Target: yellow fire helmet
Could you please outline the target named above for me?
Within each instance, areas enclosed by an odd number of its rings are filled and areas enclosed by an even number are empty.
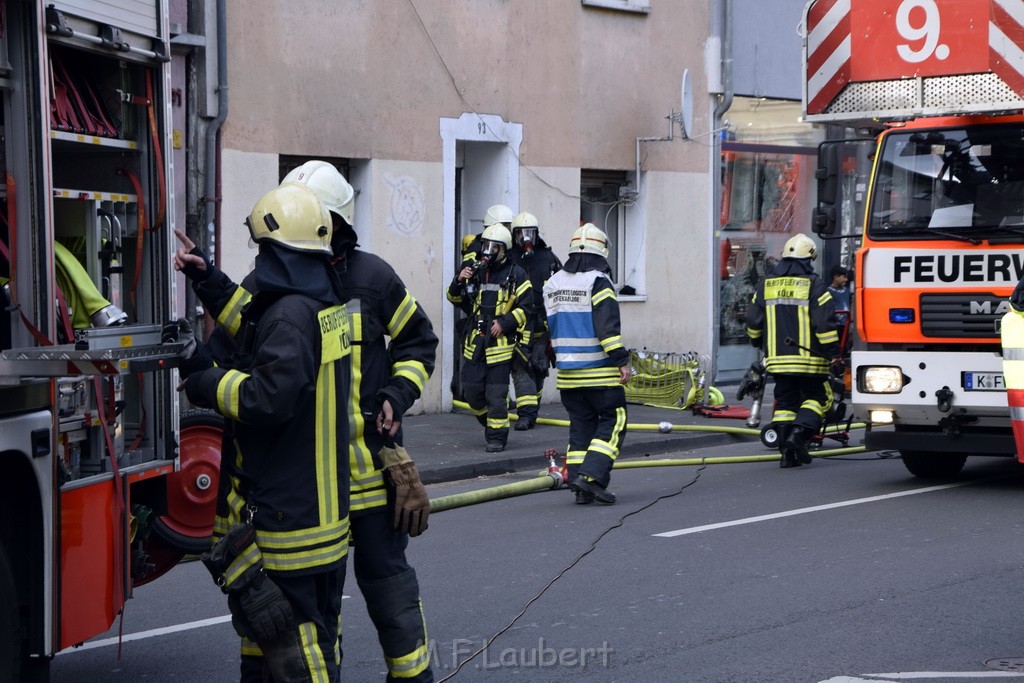
[[[330,243],[332,221],[328,210],[309,187],[296,183],[285,183],[264,194],[257,202],[246,222],[254,242],[271,241],[291,250],[306,252],[320,252],[330,256],[332,252]]]

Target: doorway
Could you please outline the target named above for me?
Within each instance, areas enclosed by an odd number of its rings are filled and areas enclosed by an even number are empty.
[[[506,204],[516,212],[519,202],[519,169],[518,158],[522,137],[522,124],[504,122],[499,116],[465,113],[458,119],[441,119],[441,134],[443,147],[444,201],[443,253],[444,257],[443,281],[446,290],[461,265],[461,242],[463,237],[481,233],[483,217],[488,207],[495,204]],[[445,298],[442,302],[441,355],[442,405],[450,408],[453,397],[459,392],[458,379],[461,340],[455,330],[461,314]]]

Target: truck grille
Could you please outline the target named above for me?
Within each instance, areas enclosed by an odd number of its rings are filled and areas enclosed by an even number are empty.
[[[999,334],[999,323],[1005,310],[1001,310],[1007,299],[988,293],[973,293],[971,294],[922,294],[920,298],[920,314],[921,334],[926,337],[971,338],[997,338]]]

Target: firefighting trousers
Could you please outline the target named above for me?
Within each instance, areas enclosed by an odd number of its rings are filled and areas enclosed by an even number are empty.
[[[832,404],[833,396],[826,374],[785,374],[777,373],[773,375],[775,406],[773,422],[800,426],[813,433],[818,431],[823,417]]]
[[[351,554],[357,583],[364,597],[371,620],[375,626],[388,671],[387,682],[432,683],[434,679],[430,666],[430,656],[424,618],[415,571],[408,564],[405,554],[409,536],[393,528],[391,505],[351,517],[352,543]]]
[[[292,606],[296,623],[295,629],[273,643],[259,645],[247,639],[242,638],[240,674],[242,683],[261,683],[268,679],[278,683],[295,682],[335,683],[339,678],[341,659],[340,611],[346,565],[343,559],[340,567],[324,572],[301,576],[274,574],[273,579]]]
[[[562,403],[569,415],[570,422],[567,455],[568,474],[570,483],[579,473],[589,477],[602,487],[607,487],[614,462],[622,446],[626,432],[627,414],[624,388],[620,386],[571,389],[565,389],[560,392]]]
[[[519,362],[513,362],[512,377],[516,400],[516,413],[520,419],[525,418],[535,420],[538,415],[538,410],[544,378],[539,376],[530,368]]]
[[[466,360],[463,365],[462,374],[463,392],[466,400],[475,416],[484,423],[486,442],[507,444],[509,427],[508,406],[509,383],[511,368],[511,362],[488,365],[484,361]]]

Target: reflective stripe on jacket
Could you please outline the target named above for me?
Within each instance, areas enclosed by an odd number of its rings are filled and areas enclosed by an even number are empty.
[[[782,259],[773,274],[766,277],[760,284],[747,311],[747,334],[751,339],[763,341],[766,368],[771,373],[796,374],[824,374],[828,373],[829,359],[839,341],[834,319],[834,304],[826,286],[803,260]]]

